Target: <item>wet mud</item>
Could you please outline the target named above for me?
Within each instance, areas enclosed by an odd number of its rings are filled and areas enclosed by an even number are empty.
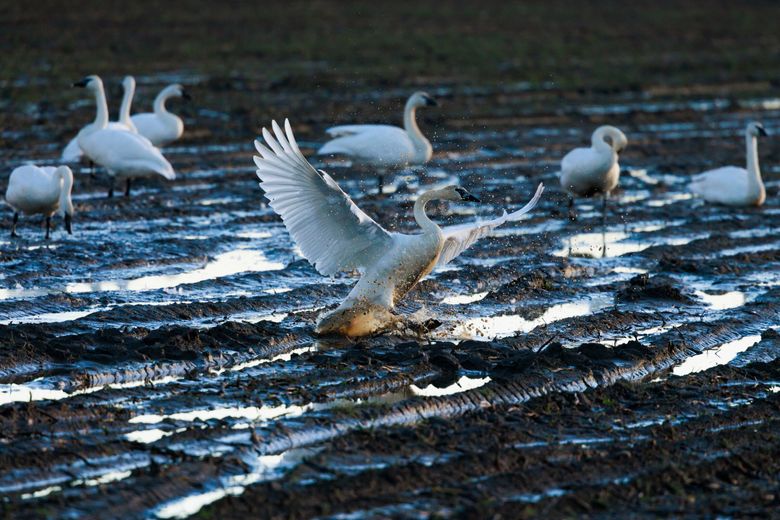
[[[406,323],[399,330],[358,341],[312,335],[317,314],[338,304],[356,279],[349,273],[327,280],[302,259],[279,219],[264,202],[252,165],[252,139],[268,118],[289,116],[305,154],[312,154],[327,127],[359,109],[362,120],[393,120],[406,91],[348,83],[341,91],[285,89],[218,76],[181,75],[198,102],[176,108],[185,116],[186,137],[164,150],[179,174],[177,181],[139,180],[131,197],[106,198],[107,176],[76,168],[74,236],[66,236],[59,221],[52,240],[44,241],[40,218],[22,218],[17,241],[0,234],[0,512],[7,518],[160,518],[194,515],[211,518],[561,517],[578,516],[761,516],[780,509],[780,340],[780,148],[772,137],[758,143],[768,200],[762,208],[723,208],[692,199],[684,188],[692,173],[745,161],[741,131],[747,119],[760,119],[771,135],[780,133],[780,107],[775,86],[762,81],[718,88],[634,88],[580,91],[554,88],[446,85],[422,77],[409,88],[427,88],[443,102],[440,109],[421,112],[421,126],[434,143],[435,157],[426,169],[399,172],[386,195],[375,195],[375,175],[339,162],[323,165],[364,210],[389,229],[415,232],[411,209],[416,194],[431,187],[459,182],[485,202],[432,206],[432,217],[444,224],[494,216],[524,204],[539,181],[548,187],[538,208],[524,220],[498,229],[417,287],[398,308]],[[562,154],[589,141],[591,129],[607,122],[623,129],[631,143],[621,156],[622,174],[602,225],[600,200],[578,199],[572,222],[556,176]],[[29,160],[55,165],[61,146],[92,113],[89,104],[72,106],[56,96],[5,116],[5,127],[20,129],[0,153],[8,169]],[[160,74],[141,81],[138,95],[145,102],[172,77]]]

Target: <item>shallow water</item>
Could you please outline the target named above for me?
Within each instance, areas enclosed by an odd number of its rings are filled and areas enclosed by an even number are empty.
[[[2,424],[15,434],[2,438],[20,457],[3,467],[0,488],[13,502],[54,509],[62,498],[80,511],[105,510],[113,516],[186,517],[237,495],[263,493],[271,480],[302,502],[321,484],[349,487],[348,479],[387,474],[391,482],[412,481],[395,475],[413,463],[417,471],[441,471],[440,481],[452,472],[451,461],[465,455],[447,444],[497,418],[528,419],[514,407],[527,406],[539,422],[512,431],[509,451],[523,449],[529,456],[566,461],[570,450],[603,444],[641,444],[666,421],[665,396],[625,428],[641,432],[632,437],[610,437],[587,421],[561,424],[549,431],[544,419],[561,399],[598,392],[605,415],[622,394],[609,394],[612,383],[625,380],[675,386],[696,377],[696,389],[715,370],[771,341],[760,335],[780,325],[766,310],[777,303],[780,207],[773,192],[762,209],[727,209],[696,202],[684,188],[691,173],[739,160],[741,114],[725,99],[647,100],[629,93],[610,103],[598,99],[574,106],[550,100],[548,117],[520,126],[511,114],[529,111],[524,98],[484,89],[458,91],[433,139],[437,153],[428,168],[399,173],[384,198],[374,196],[374,176],[343,163],[325,166],[368,214],[394,231],[415,232],[410,205],[422,190],[458,182],[482,198],[483,204],[435,205],[430,214],[446,225],[493,217],[523,206],[540,180],[548,187],[539,208],[522,220],[500,228],[426,280],[400,303],[403,329],[362,342],[311,337],[316,314],[339,303],[355,280],[350,274],[324,279],[307,263],[261,195],[251,160],[253,135],[225,127],[227,109],[200,107],[185,120],[192,132],[165,150],[180,175],[176,182],[140,181],[129,198],[106,199],[104,176],[76,175],[74,236],[65,236],[61,227],[44,243],[39,219],[22,217],[19,240],[0,239],[0,343],[7,345],[0,369],[0,406],[21,415],[40,409],[23,432],[15,421]],[[625,174],[609,205],[604,226],[599,200],[577,200],[578,220],[568,221],[566,200],[557,183],[560,156],[570,148],[587,144],[592,124],[582,124],[582,115],[613,118],[633,142],[620,157]],[[516,482],[496,484],[506,502],[544,505],[578,489],[564,479],[522,487]],[[428,492],[411,485],[381,505],[370,500],[333,515],[400,514],[439,507],[418,498]],[[755,408],[774,390],[747,386],[736,396],[708,386],[706,400]],[[58,127],[45,127],[23,156],[53,162],[59,151]],[[768,127],[780,125],[780,109],[772,96],[739,101],[741,109],[761,110]],[[317,114],[309,128],[295,125],[307,155],[322,139],[326,114]],[[107,504],[88,488],[105,489],[140,499]],[[470,95],[488,96],[497,103],[498,116],[468,99]],[[478,474],[465,477],[500,481],[500,475],[470,459]],[[484,444],[466,440],[481,461],[490,460]],[[431,428],[428,445],[404,428]],[[681,403],[694,417],[697,406],[680,386]],[[488,127],[464,127],[462,121],[489,116]],[[355,98],[384,100],[390,94],[371,91]],[[553,439],[513,438],[529,428],[536,437]],[[51,450],[52,460],[36,460],[35,453]],[[625,472],[615,472],[614,481],[626,486]],[[160,467],[169,473],[164,483],[155,476]],[[590,357],[594,343],[609,348]],[[182,72],[182,81],[195,82],[200,78]],[[665,348],[685,340],[685,349]],[[149,85],[169,79],[148,77]]]

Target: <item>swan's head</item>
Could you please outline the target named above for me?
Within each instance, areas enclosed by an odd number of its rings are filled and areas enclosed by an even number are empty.
[[[479,198],[476,197],[460,186],[452,185],[448,185],[441,189],[438,194],[438,198],[442,199],[442,200],[474,202],[481,202]]]
[[[615,153],[621,153],[628,143],[627,137],[625,135],[621,130],[613,126],[608,125],[597,128],[593,135],[594,139],[601,139],[609,144]]]
[[[91,75],[85,77],[81,80],[72,84],[75,87],[86,88],[93,91],[101,87],[102,87],[102,81],[100,77],[96,75]]]
[[[746,128],[746,133],[750,136],[754,137],[763,136],[767,136],[768,134],[761,123],[757,122],[749,122]]]
[[[126,91],[131,89],[135,89],[136,83],[133,76],[125,76],[122,82],[123,89]]]
[[[413,94],[408,100],[407,104],[413,107],[438,106],[437,101],[427,93],[420,91]]]
[[[181,84],[172,84],[164,90],[165,97],[179,97],[189,101],[191,97]]]

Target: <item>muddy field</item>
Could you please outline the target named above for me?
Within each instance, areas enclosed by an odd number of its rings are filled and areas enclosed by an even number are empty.
[[[185,137],[164,150],[180,177],[175,181],[140,181],[131,197],[106,198],[107,176],[76,168],[74,235],[67,236],[59,220],[51,241],[44,241],[41,218],[22,218],[19,239],[9,240],[11,210],[3,205],[0,244],[0,511],[7,518],[241,518],[530,517],[690,515],[708,517],[770,516],[780,510],[780,151],[780,90],[759,74],[714,82],[579,89],[541,82],[478,82],[420,76],[392,85],[333,77],[307,87],[295,74],[286,82],[257,73],[212,74],[163,61],[147,77],[137,72],[136,110],[146,110],[157,90],[173,80],[186,85],[196,100],[169,105],[185,117]],[[357,342],[311,336],[317,314],[336,305],[350,289],[355,277],[323,278],[301,257],[279,219],[265,203],[254,173],[252,140],[271,117],[289,117],[305,155],[313,153],[331,124],[349,121],[398,121],[406,95],[426,88],[442,105],[420,112],[420,125],[434,144],[435,157],[425,170],[401,172],[383,197],[375,196],[375,176],[340,162],[324,166],[366,212],[390,229],[414,232],[411,207],[418,192],[456,182],[482,198],[483,204],[440,204],[431,212],[441,224],[492,217],[525,204],[539,181],[548,186],[539,207],[524,220],[501,228],[420,284],[398,309],[407,317],[406,329]],[[64,88],[64,77],[31,76],[3,83],[0,193],[12,168],[28,160],[54,165],[63,146],[93,114],[92,101]],[[628,135],[621,180],[602,226],[600,201],[578,200],[573,223],[556,179],[560,158],[571,148],[587,144],[593,127],[609,122]],[[685,192],[690,175],[716,166],[744,163],[743,127],[749,119],[761,120],[771,136],[758,142],[768,199],[762,208],[734,209],[703,204]],[[122,70],[104,76],[113,113],[117,104]],[[684,62],[674,62],[670,73],[683,78]]]

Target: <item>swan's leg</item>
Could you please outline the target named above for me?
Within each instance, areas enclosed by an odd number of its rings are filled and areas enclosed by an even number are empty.
[[[384,183],[384,172],[379,171],[381,172],[378,175],[378,194],[382,194],[383,193]]]
[[[108,198],[112,198],[114,195],[114,178],[115,177],[111,176],[109,181]]]
[[[574,200],[573,196],[569,195],[568,208],[568,216],[569,220],[573,222],[577,220],[577,217],[574,206]]]
[[[13,216],[12,226],[11,231],[11,238],[15,238],[19,236],[16,232],[16,227],[19,219],[19,215],[16,211]]]
[[[50,237],[51,220],[51,216],[47,216],[45,220],[46,231],[45,232],[45,238],[47,241]]]
[[[606,225],[607,206],[608,204],[609,192],[605,192],[603,196],[602,215],[602,227],[604,228]]]
[[[93,180],[94,179],[96,178],[95,169],[95,165],[93,161],[91,160],[89,162],[90,172],[90,176]]]
[[[130,195],[131,189],[131,179],[129,176],[126,180],[126,187],[124,196],[127,197],[131,196]]]

